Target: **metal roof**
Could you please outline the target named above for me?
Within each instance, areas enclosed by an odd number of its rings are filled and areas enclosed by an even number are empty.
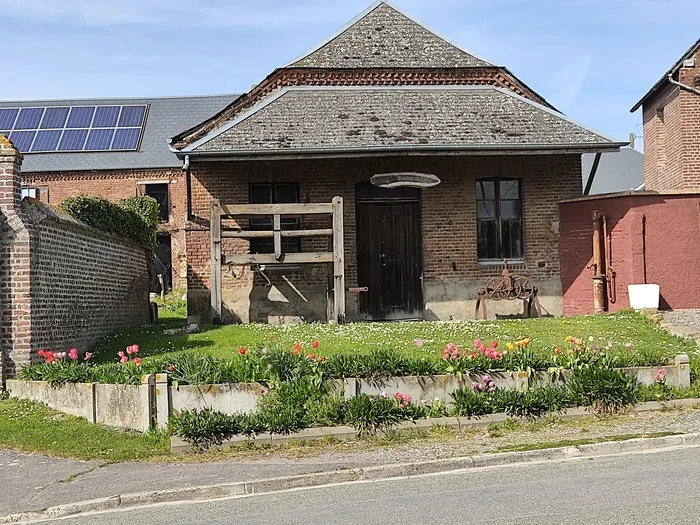
[[[116,105],[147,104],[149,108],[139,151],[117,152],[89,152],[63,153],[59,152],[41,153],[25,153],[22,170],[26,173],[72,171],[172,168],[181,166],[181,162],[169,149],[167,140],[178,132],[198,124],[221,110],[240,95],[235,94],[169,97],[114,98],[47,100],[0,101],[0,108],[44,107],[90,105]]]
[[[212,155],[218,153],[229,155],[276,153],[301,153],[346,151],[446,149],[550,150],[559,149],[584,150],[615,149],[626,144],[593,131],[548,108],[505,89],[489,86],[299,86],[284,88],[241,115],[182,150],[178,154]]]
[[[630,147],[623,147],[617,152],[609,152],[603,153],[594,179],[590,194],[604,194],[620,192],[637,189],[644,181],[644,161],[642,153]],[[594,160],[595,154],[587,153],[582,155],[582,184],[585,188]]]

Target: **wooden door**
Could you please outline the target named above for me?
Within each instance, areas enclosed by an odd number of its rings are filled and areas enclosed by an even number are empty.
[[[359,286],[368,286],[368,292],[361,295],[360,304],[361,313],[374,320],[406,319],[422,317],[423,304],[422,281],[421,206],[417,190],[417,201],[414,193],[409,192],[409,198],[405,197],[406,191],[396,195],[388,195],[394,199],[383,198],[358,199],[356,204],[357,224],[358,281]]]

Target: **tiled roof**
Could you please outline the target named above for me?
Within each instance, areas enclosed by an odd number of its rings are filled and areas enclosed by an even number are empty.
[[[224,152],[228,154],[277,153],[341,150],[381,150],[440,149],[551,149],[567,147],[575,149],[609,148],[616,149],[621,144],[571,121],[563,115],[502,88],[482,86],[321,87],[304,86],[285,88],[227,124],[184,149],[179,154],[191,152]]]
[[[212,116],[233,101],[239,95],[227,94],[228,95],[110,99],[91,99],[8,101],[0,101],[0,108],[96,105],[146,104],[150,106],[140,148],[138,151],[127,152],[25,153],[22,169],[24,173],[41,172],[163,168],[181,167],[182,163],[169,149],[166,141],[176,133],[191,127]]]
[[[291,63],[286,67],[337,68],[370,68],[374,67],[411,68],[489,67],[491,64],[464,51],[435,34],[385,2],[378,2],[342,29],[335,35],[305,56]]]

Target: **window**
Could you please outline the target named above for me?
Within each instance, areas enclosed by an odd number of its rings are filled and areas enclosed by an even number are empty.
[[[272,204],[299,203],[299,188],[297,183],[256,183],[249,186],[249,199],[251,204]],[[250,253],[274,253],[274,242],[272,238],[256,238],[250,240]],[[282,249],[283,253],[301,252],[301,238],[282,237]],[[250,219],[250,230],[272,230],[273,226],[271,218]],[[300,230],[300,219],[295,218],[281,217],[281,226],[282,230]]]
[[[160,183],[158,184],[145,184],[145,194],[150,197],[154,198],[159,203],[159,218],[161,222],[168,222],[169,218],[168,183]]]
[[[23,187],[21,190],[21,197],[23,198],[27,197],[34,198],[34,199],[38,198],[38,192],[37,188],[33,187]]]
[[[515,179],[489,179],[477,181],[477,248],[479,260],[522,259],[523,255],[522,224],[522,211],[520,181]]]

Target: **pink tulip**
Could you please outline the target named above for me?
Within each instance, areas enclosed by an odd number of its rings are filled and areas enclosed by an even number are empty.
[[[86,352],[84,358],[85,362],[86,361],[92,358],[93,354],[94,353]]]
[[[417,347],[423,347],[424,345],[424,340],[420,338],[417,338],[415,342]]]
[[[120,362],[124,364],[124,363],[128,363],[129,359],[129,357],[127,356],[122,356],[120,360]]]
[[[125,353],[122,351],[121,351],[117,353],[118,357],[123,358],[125,357]]]
[[[474,342],[474,348],[480,348],[482,345],[480,339],[475,339]]]
[[[139,353],[140,349],[138,345],[132,345],[132,352],[135,353]]]
[[[71,360],[76,360],[79,358],[78,351],[76,348],[71,348],[68,354],[68,355]]]
[[[133,361],[136,366],[140,366],[141,364],[141,359],[137,357],[137,358],[133,359],[135,360]]]
[[[410,395],[406,394],[405,396],[404,394],[403,400],[407,403],[411,403],[412,401],[412,397]]]

